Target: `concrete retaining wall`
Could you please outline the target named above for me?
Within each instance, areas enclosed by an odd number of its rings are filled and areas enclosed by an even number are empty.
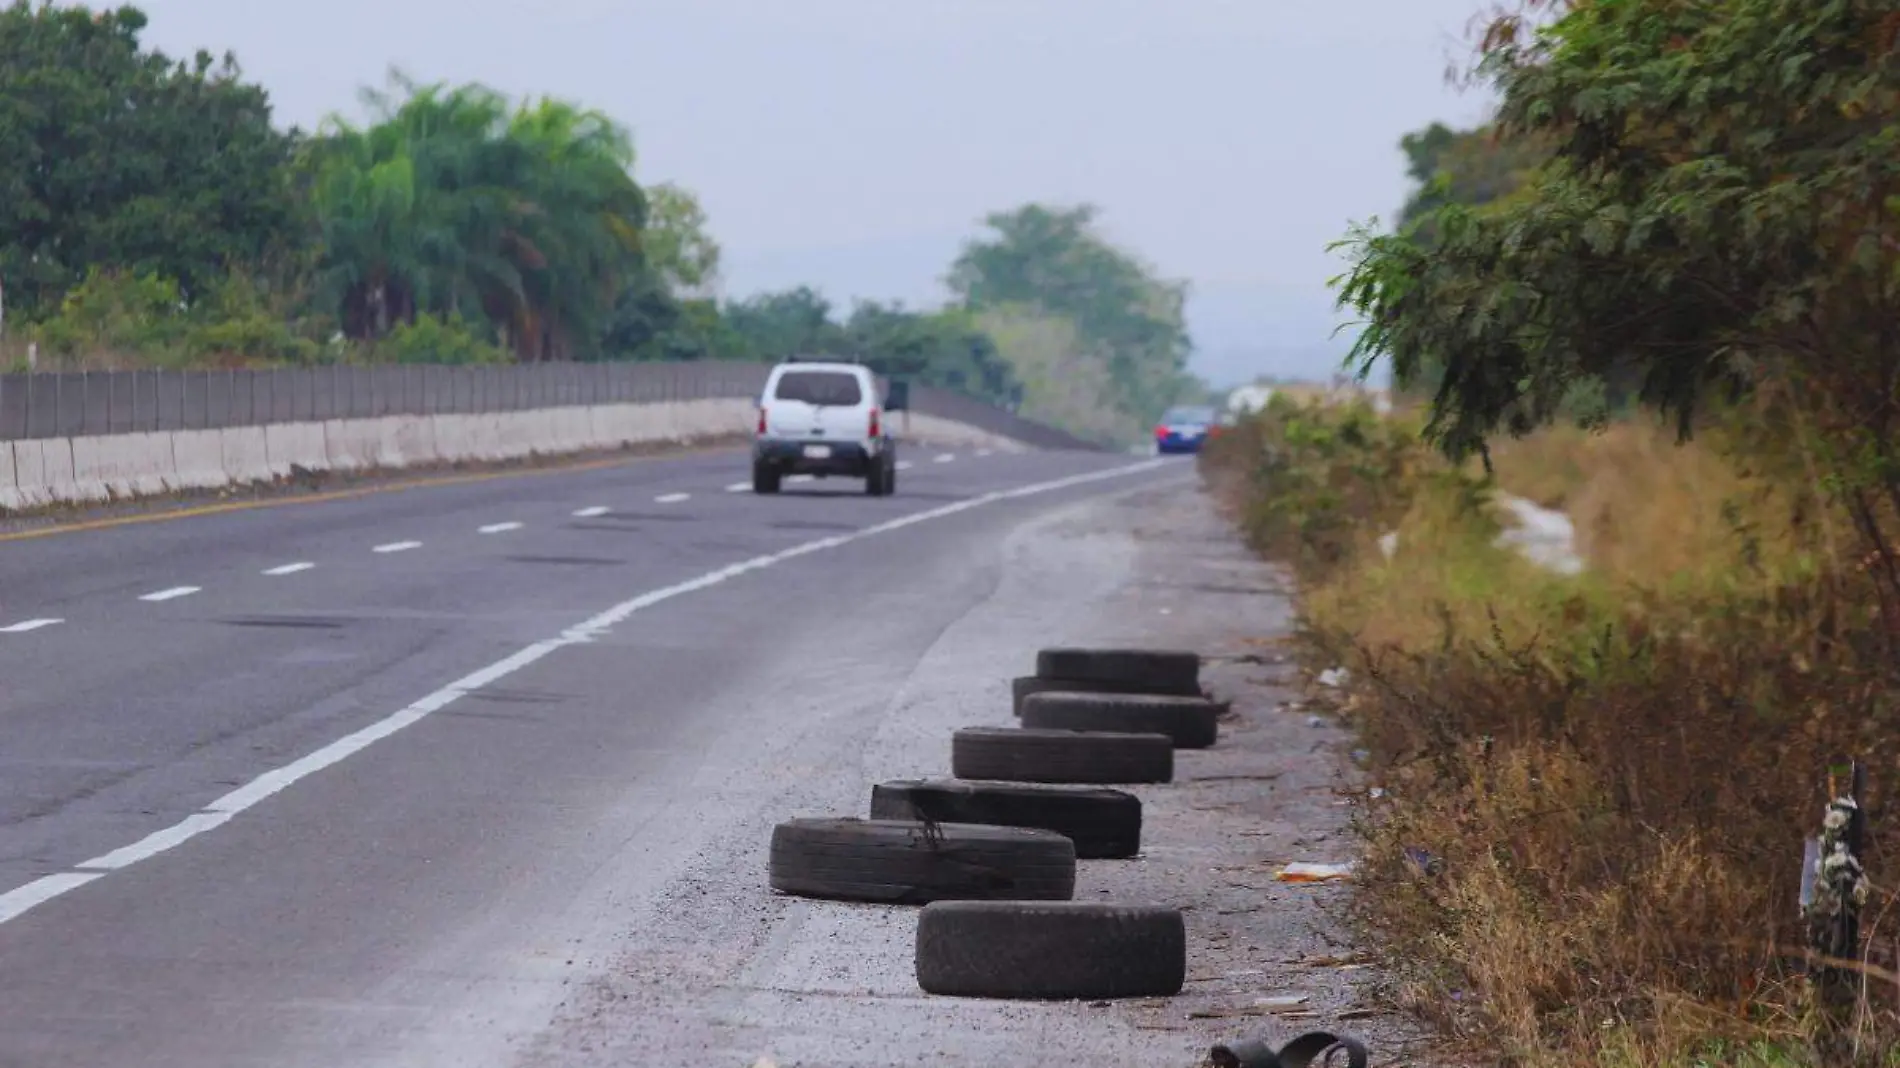
[[[0,511],[148,496],[187,489],[211,489],[287,477],[294,467],[312,471],[394,469],[442,463],[501,461],[667,442],[686,444],[751,433],[756,409],[748,398],[717,398],[637,404],[560,407],[488,414],[411,415],[289,423],[213,429],[0,441]],[[918,413],[893,415],[901,444],[956,448],[1022,449],[1017,441],[952,420]]]

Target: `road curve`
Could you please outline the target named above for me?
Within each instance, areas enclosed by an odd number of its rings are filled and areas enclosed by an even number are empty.
[[[746,493],[743,454],[651,459],[569,473],[516,475],[0,542],[0,1025],[0,1066],[368,1064],[415,1033],[440,1031],[444,990],[491,992],[455,1004],[540,1004],[570,978],[570,961],[533,937],[605,857],[686,833],[717,799],[715,740],[735,730],[771,732],[773,701],[850,707],[886,699],[937,635],[980,595],[985,558],[1015,527],[1065,502],[1185,475],[1187,464],[1078,453],[989,454],[912,448],[894,498],[865,498],[857,482],[796,482],[774,499]]]

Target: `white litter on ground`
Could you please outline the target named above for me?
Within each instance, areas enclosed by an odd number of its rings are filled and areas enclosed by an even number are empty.
[[[1295,862],[1285,866],[1276,876],[1279,881],[1288,882],[1324,882],[1347,878],[1351,874],[1352,866],[1348,864],[1335,864]]]
[[[1574,526],[1568,516],[1525,499],[1501,493],[1497,500],[1517,521],[1517,526],[1502,533],[1495,544],[1502,546],[1513,546],[1528,560],[1557,574],[1574,575],[1584,571],[1584,562],[1576,551]]]

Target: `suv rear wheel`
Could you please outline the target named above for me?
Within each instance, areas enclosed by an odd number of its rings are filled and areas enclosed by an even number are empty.
[[[891,457],[887,454],[878,460],[866,477],[865,493],[870,496],[888,496],[895,491],[895,468]]]
[[[779,492],[781,481],[781,474],[764,463],[755,462],[752,475],[753,493],[758,494],[775,494]]]

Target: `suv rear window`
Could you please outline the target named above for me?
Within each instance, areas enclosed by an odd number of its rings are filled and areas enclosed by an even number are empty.
[[[863,396],[857,376],[847,372],[835,371],[795,371],[783,373],[776,384],[774,399],[796,401],[817,405],[840,406],[855,406],[861,403]]]

